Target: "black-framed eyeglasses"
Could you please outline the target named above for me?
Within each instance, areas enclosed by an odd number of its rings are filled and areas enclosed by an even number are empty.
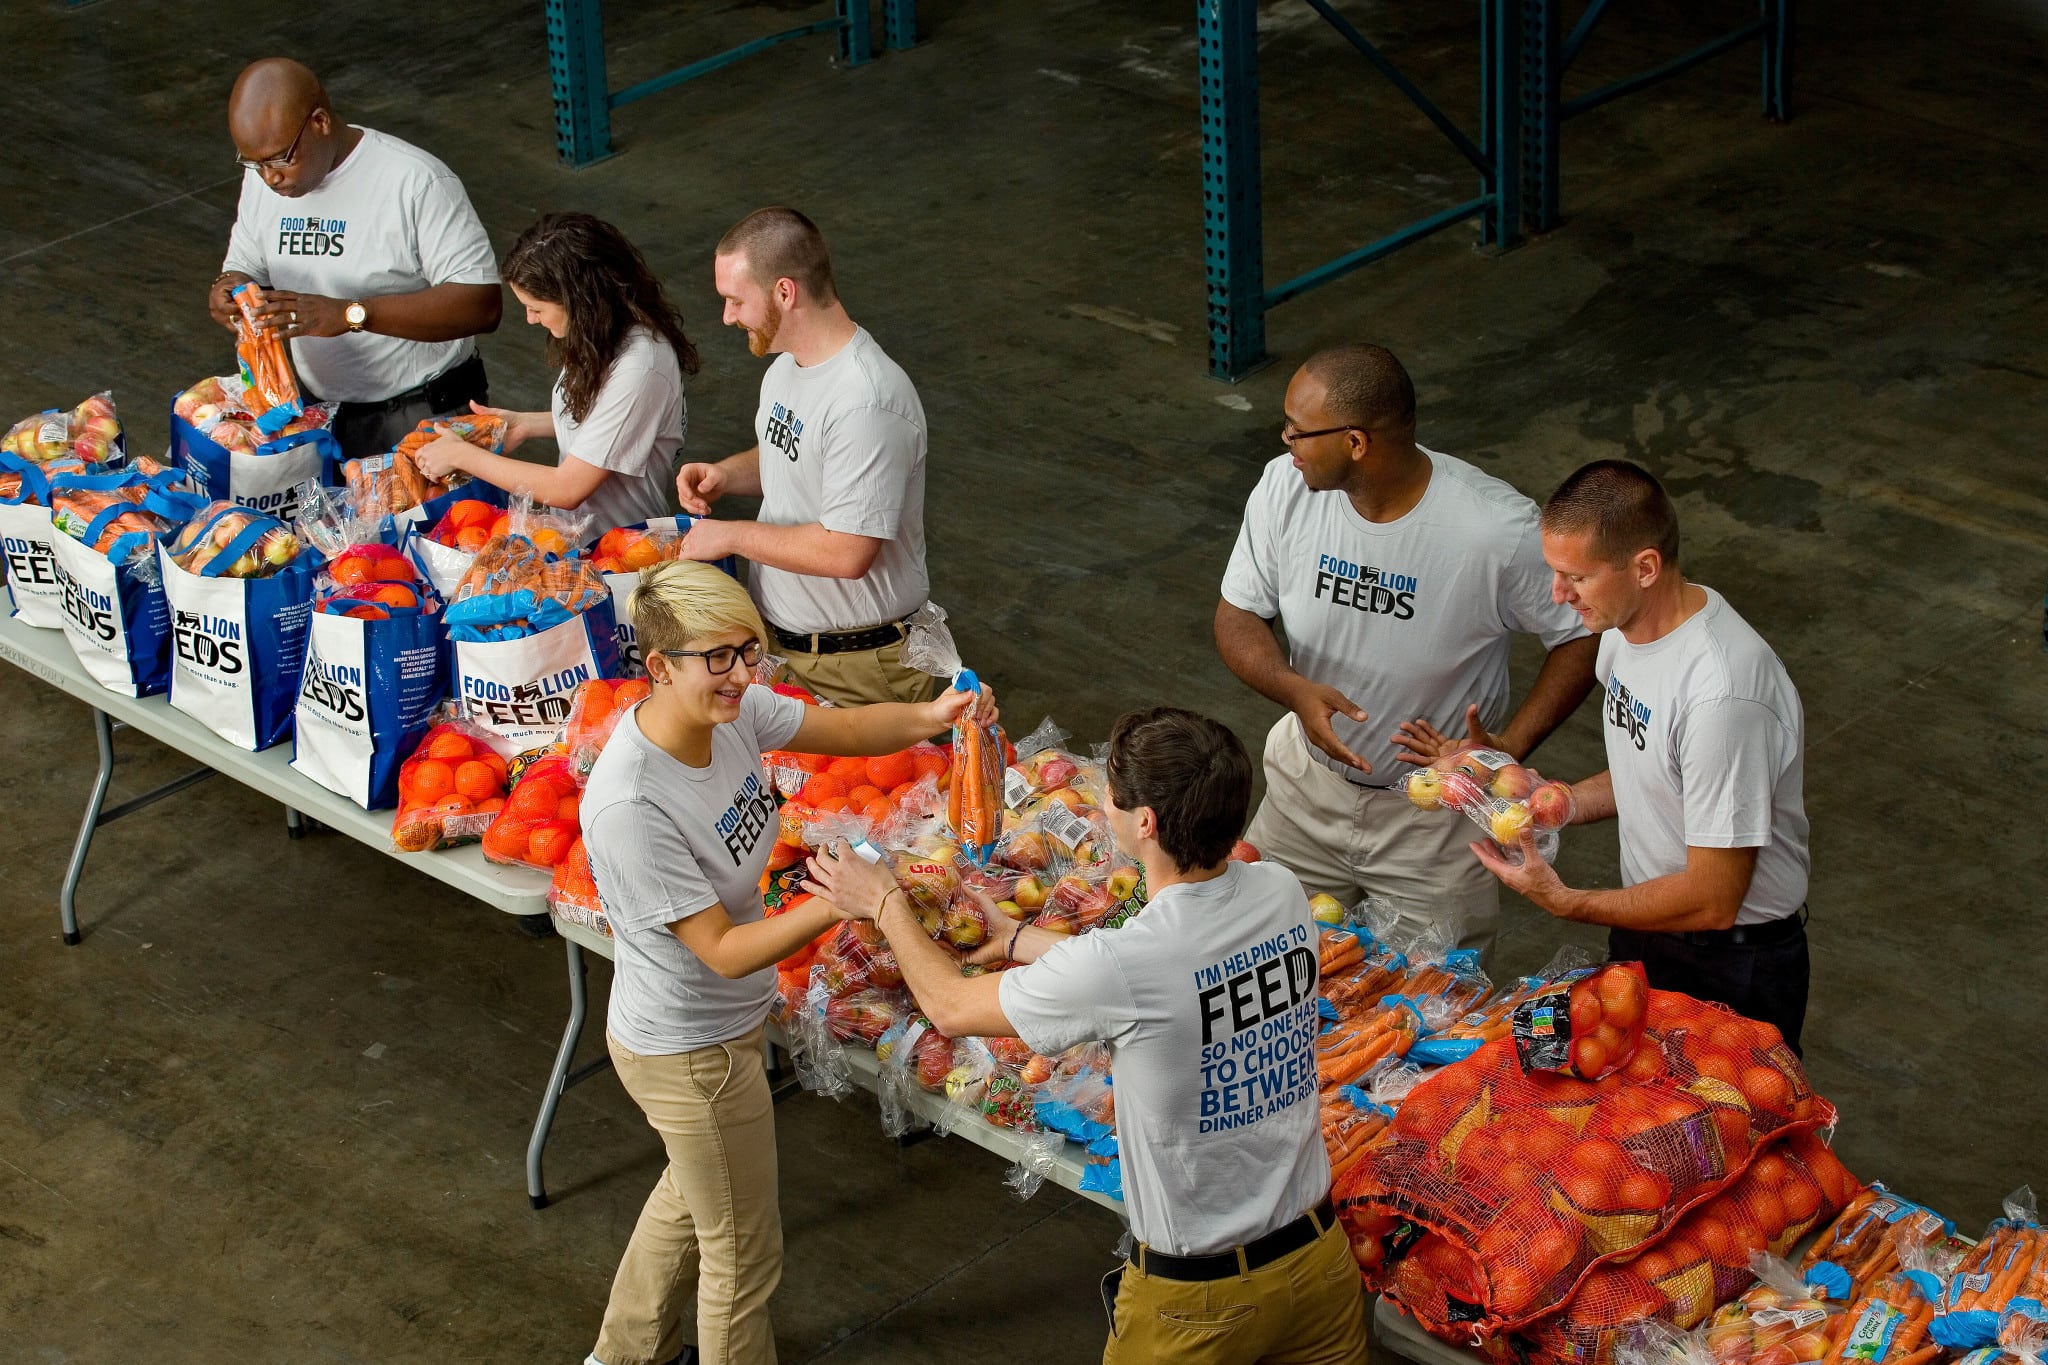
[[[261,172],[267,169],[286,169],[295,161],[298,147],[313,115],[318,112],[318,106],[309,110],[297,133],[284,153],[278,156],[257,160],[240,157],[235,158],[237,164],[246,169]]]
[[[1368,432],[1366,428],[1353,425],[1345,425],[1310,431],[1301,431],[1292,428],[1291,424],[1284,424],[1280,433],[1283,443],[1291,447],[1299,441],[1341,432],[1352,431]]]
[[[657,652],[671,659],[696,657],[703,659],[708,672],[715,676],[723,676],[730,673],[735,663],[743,662],[749,668],[758,665],[764,654],[764,647],[759,640],[751,640],[740,646],[723,645],[700,651],[686,650],[665,650]]]

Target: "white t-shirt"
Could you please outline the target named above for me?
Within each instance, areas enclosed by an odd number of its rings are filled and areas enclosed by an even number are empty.
[[[1808,822],[1803,809],[1803,709],[1797,690],[1769,645],[1715,590],[1703,588],[1708,603],[1671,633],[1646,645],[1631,644],[1615,629],[1602,634],[1595,673],[1601,687],[1605,742],[1617,811],[1623,883],[1630,886],[1684,870],[1688,846],[1760,849],[1755,872],[1735,922],[1756,925],[1796,913],[1806,900],[1810,867]]]
[[[1317,932],[1301,883],[1286,868],[1271,862],[1232,865],[1216,880],[1167,886],[1134,920],[1058,944],[1034,963],[1001,974],[1000,1006],[1022,1040],[1047,1057],[1089,1040],[1109,1043],[1126,1205],[1133,1234],[1151,1248],[1175,1255],[1209,1254],[1251,1241],[1298,1218],[1327,1194],[1331,1176],[1320,1132],[1316,1062]]]
[[[735,925],[760,920],[765,913],[758,885],[774,841],[776,807],[759,755],[790,742],[803,720],[803,704],[757,685],[744,691],[739,718],[714,730],[712,760],[705,768],[690,768],[648,740],[637,725],[637,707],[621,719],[592,772],[580,805],[580,821],[601,903],[616,933],[614,976],[607,1019],[609,1032],[630,1050],[643,1055],[674,1055],[742,1036],[763,1022],[775,989],[774,967],[735,980],[721,977],[679,941],[668,927],[719,903]]]
[[[861,327],[830,359],[803,368],[788,354],[779,355],[764,374],[756,421],[763,495],[758,520],[775,525],[821,524],[828,530],[877,538],[884,542],[867,574],[857,580],[816,577],[755,565],[750,574],[755,599],[769,623],[800,633],[853,630],[898,621],[923,604],[929,595],[923,522],[927,433],[923,406],[906,374]]]
[[[687,416],[681,367],[671,342],[646,328],[632,328],[582,423],[568,415],[560,378],[552,393],[551,412],[560,452],[609,471],[609,475],[578,509],[590,516],[592,537],[611,529],[669,515],[669,491],[673,485],[677,454],[686,436]]]
[[[253,171],[246,171],[224,269],[244,272],[262,285],[351,301],[408,293],[447,283],[495,285],[500,281],[489,239],[458,178],[443,162],[401,140],[364,127],[358,145],[311,192],[296,198],[279,196]],[[336,337],[296,339],[289,343],[301,385],[326,401],[378,401],[410,390],[467,359],[476,350],[473,338],[424,343],[365,331]]]
[[[1537,507],[1513,487],[1456,458],[1428,450],[1433,475],[1418,505],[1393,522],[1374,523],[1361,516],[1343,490],[1312,492],[1284,454],[1271,462],[1251,496],[1221,588],[1227,602],[1284,626],[1293,669],[1314,682],[1336,687],[1369,714],[1364,725],[1333,714],[1334,734],[1374,769],[1368,776],[1342,766],[1310,745],[1311,755],[1347,780],[1378,787],[1397,783],[1406,771],[1390,738],[1402,722],[1422,716],[1450,735],[1466,732],[1465,709],[1475,702],[1489,731],[1507,720],[1510,634],[1536,633],[1550,648],[1586,634],[1574,611],[1551,600],[1552,575],[1542,559]]]

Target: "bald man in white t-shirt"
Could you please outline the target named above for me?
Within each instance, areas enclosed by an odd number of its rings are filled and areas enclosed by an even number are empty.
[[[497,328],[503,307],[498,272],[488,237],[459,180],[441,161],[395,137],[344,122],[313,72],[289,58],[265,58],[243,69],[230,96],[229,124],[245,176],[224,266],[208,294],[214,320],[231,329],[238,314],[231,291],[249,281],[262,287],[264,324],[286,342],[305,397],[336,403],[332,429],[346,457],[389,451],[423,419],[459,413],[488,398],[488,384],[474,338]]]
[[[1471,829],[1461,817],[1413,808],[1401,788],[1409,771],[1463,742],[1477,742],[1524,759],[1585,697],[1592,685],[1594,642],[1570,611],[1551,600],[1533,501],[1468,463],[1416,444],[1414,387],[1400,361],[1382,347],[1358,343],[1321,352],[1303,365],[1288,386],[1283,433],[1290,453],[1270,462],[1251,498],[1224,580],[1214,628],[1221,657],[1246,684],[1289,709],[1268,734],[1264,758],[1268,791],[1245,836],[1265,855],[1293,869],[1307,888],[1352,904],[1368,893],[1391,903],[1407,919],[1442,924],[1465,946],[1489,953],[1499,920],[1498,885],[1463,852]],[[1537,635],[1550,651],[1526,698],[1509,716],[1508,652],[1517,632]]]

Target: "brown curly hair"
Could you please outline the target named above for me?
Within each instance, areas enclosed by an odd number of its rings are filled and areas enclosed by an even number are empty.
[[[640,253],[615,226],[585,212],[556,212],[543,215],[519,236],[501,266],[501,277],[535,299],[567,308],[567,335],[548,340],[548,362],[562,368],[564,401],[569,417],[579,422],[586,418],[631,329],[642,325],[671,343],[684,374],[694,374],[701,368],[698,353],[683,331],[683,319]]]

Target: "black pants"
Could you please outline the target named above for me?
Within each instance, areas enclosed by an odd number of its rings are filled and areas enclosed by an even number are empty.
[[[1796,1054],[1800,1052],[1800,1038],[1808,1001],[1810,966],[1808,943],[1804,924],[1793,923],[1778,937],[1763,943],[1733,943],[1727,933],[1682,934],[1611,929],[1608,954],[1613,961],[1642,961],[1650,986],[1726,1005],[1743,1016],[1775,1025]]]
[[[412,391],[380,402],[342,402],[337,404],[331,428],[345,458],[352,459],[391,450],[423,420],[469,413],[469,402],[488,402],[488,384],[481,356],[473,356]]]

